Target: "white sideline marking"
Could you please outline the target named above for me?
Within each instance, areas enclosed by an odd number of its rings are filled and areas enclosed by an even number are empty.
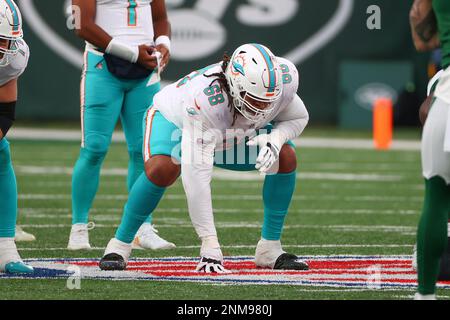
[[[31,140],[70,141],[80,141],[81,137],[80,130],[66,130],[50,129],[24,128],[16,127],[8,134],[9,140]],[[296,145],[303,148],[322,148],[345,149],[374,149],[373,141],[370,139],[356,139],[334,138],[325,138],[301,137],[295,140]],[[420,141],[416,140],[394,140],[392,144],[391,150],[408,151],[420,151]],[[115,131],[111,140],[114,142],[125,142],[123,131]]]
[[[373,140],[369,139],[356,139],[334,138],[300,138],[295,141],[297,146],[301,147],[324,148],[347,149],[363,149],[374,150],[374,145]],[[420,151],[421,148],[421,144],[419,140],[394,140],[391,146],[391,150],[408,151]]]
[[[385,210],[363,209],[350,209],[346,210],[338,209],[290,209],[288,213],[301,214],[315,214],[338,215],[348,214],[361,215],[392,215],[396,216],[405,215],[416,215],[420,214],[420,210]],[[51,208],[20,208],[19,211],[21,216],[25,216],[29,218],[52,219],[70,218],[71,217],[69,208],[61,208],[57,209]],[[91,209],[91,213],[95,214],[94,220],[108,221],[109,218],[115,220],[120,219],[124,209],[118,208],[109,208],[107,209]],[[239,209],[217,208],[214,209],[214,213],[229,214],[238,214],[240,215],[248,213],[262,213],[262,209]],[[160,216],[160,214],[169,213],[179,213],[188,214],[188,208],[165,208],[163,209],[158,209],[155,212],[157,221],[163,221],[176,218],[169,218]],[[106,213],[113,213],[116,215],[106,214]]]
[[[417,227],[380,225],[379,226],[365,225],[305,225],[298,224],[294,225],[288,225],[284,226],[284,229],[302,229],[325,230],[340,232],[360,232],[364,233],[371,232],[396,233],[402,234],[406,232],[409,235],[415,234]],[[237,222],[217,222],[216,227],[221,229],[238,228],[253,228],[260,229],[263,225],[259,223]],[[37,225],[31,224],[21,224],[21,227],[28,228],[44,229],[59,228],[70,228],[71,224],[41,224]],[[187,220],[180,223],[170,224],[158,224],[157,229],[172,228],[193,228],[192,224]],[[117,228],[119,224],[96,224],[95,228]]]
[[[343,181],[398,181],[402,180],[402,176],[398,175],[372,174],[334,173],[312,172],[301,172],[297,174],[297,179],[306,180],[320,180]],[[73,168],[71,167],[45,166],[16,166],[16,173],[22,175],[26,174],[31,175],[72,175]],[[215,169],[213,173],[213,179],[229,181],[257,181],[264,180],[265,176],[261,175],[256,172],[236,172],[219,169]],[[128,172],[127,168],[105,168],[101,170],[101,176],[127,176]]]
[[[304,180],[317,180],[352,181],[397,181],[402,180],[402,176],[398,175],[362,174],[344,173],[334,173],[312,172],[298,172],[297,175],[297,179]],[[215,170],[213,173],[213,179],[232,181],[249,181],[262,180],[266,177],[255,172],[236,172],[224,170]]]
[[[299,195],[297,196],[293,196],[293,201],[306,201],[310,200],[329,201],[337,201],[341,202],[343,201],[364,202],[369,201],[380,202],[378,201],[387,202],[423,202],[423,197],[418,196],[414,197],[394,196],[343,196],[323,195],[311,196]],[[19,200],[72,200],[71,195],[65,194],[19,194]],[[233,200],[262,201],[262,195],[214,195],[213,199],[226,201]],[[128,196],[124,194],[101,194],[95,197],[99,200],[116,200],[120,201],[127,200]],[[184,194],[168,194],[163,197],[169,200],[185,200],[186,198]]]
[[[383,244],[371,245],[334,244],[327,244],[323,245],[319,244],[305,245],[288,245],[283,244],[283,248],[296,248],[300,249],[317,248],[413,248],[414,245]],[[19,251],[58,251],[67,250],[67,247],[35,248],[22,248],[18,247]],[[256,243],[251,245],[222,245],[221,248],[240,249],[253,249],[256,247]],[[186,246],[177,246],[176,249],[198,249],[202,246],[198,245],[190,245]],[[92,250],[105,250],[105,247],[92,247],[91,251]]]
[[[353,183],[342,183],[338,186],[340,190],[378,190],[382,188],[386,190],[390,189],[395,190],[399,189],[399,184],[391,185],[393,184],[388,185],[384,184],[385,181],[379,181],[371,181],[371,183],[355,183],[352,181],[347,181]],[[261,190],[263,181],[255,182],[256,181],[243,182],[245,181],[237,182],[232,181],[217,183],[213,180],[212,185],[214,190],[219,190],[226,189],[224,190],[238,189],[257,190]],[[36,181],[28,179],[21,181],[21,186],[43,187],[47,189],[54,188],[60,188],[62,187],[71,188],[72,184],[70,181]],[[329,183],[318,183],[313,186],[308,185],[308,190],[335,190],[337,185]],[[401,184],[401,190],[410,191],[424,191],[424,184]],[[107,184],[109,189],[124,189],[126,183],[123,181],[119,181],[108,181]],[[183,193],[182,186],[177,184],[172,186],[170,190],[179,190]],[[384,185],[377,184],[373,182],[380,182]]]

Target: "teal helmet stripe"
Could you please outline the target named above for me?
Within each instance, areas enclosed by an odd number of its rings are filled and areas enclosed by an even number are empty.
[[[275,67],[268,53],[262,45],[258,44],[252,44],[260,51],[264,58],[268,67],[269,75],[269,87],[268,92],[271,93],[275,91],[276,79]]]
[[[12,12],[13,16],[13,31],[19,31],[20,23],[19,15],[16,9],[16,7],[14,3],[10,0],[6,0],[6,2],[10,8]]]

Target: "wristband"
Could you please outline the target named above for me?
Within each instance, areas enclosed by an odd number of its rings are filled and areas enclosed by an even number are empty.
[[[136,64],[139,56],[139,48],[137,47],[133,47],[123,43],[118,40],[114,38],[113,38],[108,45],[108,46],[105,51],[107,53],[118,57]]]
[[[163,36],[159,36],[155,41],[155,45],[157,46],[161,44],[165,46],[168,50],[170,53],[171,49],[171,41],[169,37],[165,35],[161,35]]]

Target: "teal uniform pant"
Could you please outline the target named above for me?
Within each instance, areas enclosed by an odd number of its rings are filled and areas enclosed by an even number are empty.
[[[136,180],[143,171],[142,144],[142,121],[145,111],[152,103],[153,97],[160,89],[159,82],[150,84],[155,74],[143,80],[125,80],[117,78],[109,72],[103,56],[89,52],[85,56],[85,62],[81,85],[81,106],[82,144],[79,157],[75,165],[72,182],[72,210],[73,214],[72,223],[88,223],[88,215],[98,188],[100,171],[104,159],[108,150],[113,132],[120,117],[126,139],[129,156],[127,186],[129,191]]]
[[[12,166],[9,143],[6,138],[0,139],[0,238],[15,238],[15,230],[17,215],[17,189],[15,173]]]
[[[262,231],[262,237],[267,240],[280,240],[284,223],[296,184],[296,171],[284,174],[267,175],[264,182],[262,197],[264,205],[264,221]],[[130,193],[121,224],[116,233],[116,238],[122,242],[131,243],[139,227],[157,206],[164,193],[165,189],[153,184],[144,173],[139,178]],[[145,118],[146,130],[144,145],[144,152],[146,158],[158,155],[166,155],[179,160],[181,159],[181,135],[176,132],[179,128],[169,121],[159,112],[150,111]],[[239,171],[254,171],[258,149],[246,146],[245,141],[240,145],[236,145],[229,150],[215,153],[215,166],[228,170]],[[271,125],[258,133],[270,133]],[[293,143],[289,140],[288,144],[294,147]]]

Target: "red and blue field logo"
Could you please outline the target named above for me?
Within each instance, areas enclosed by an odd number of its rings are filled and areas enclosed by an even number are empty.
[[[389,289],[401,289],[416,288],[416,272],[412,269],[411,256],[349,256],[300,256],[299,258],[308,262],[311,270],[305,271],[285,271],[256,268],[252,257],[240,256],[226,257],[225,266],[233,273],[224,275],[205,274],[194,271],[199,259],[184,257],[158,258],[140,258],[130,260],[126,271],[101,271],[98,267],[98,259],[33,259],[27,260],[35,269],[35,273],[25,278],[46,279],[68,278],[73,275],[75,270],[81,279],[123,280],[158,281],[172,281],[195,282],[227,285],[291,285],[315,287],[356,288]],[[441,282],[437,285],[442,288],[450,288],[450,282]],[[17,276],[0,274],[0,278],[20,278]]]

